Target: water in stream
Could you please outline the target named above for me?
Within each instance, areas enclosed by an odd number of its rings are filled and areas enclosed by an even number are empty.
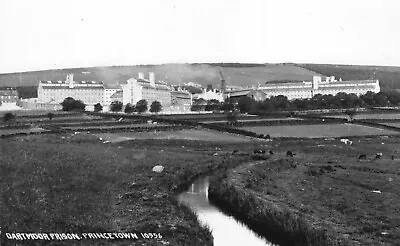
[[[232,246],[237,245],[259,246],[273,245],[259,236],[245,225],[239,222],[231,216],[225,214],[216,207],[208,202],[208,198],[209,176],[205,176],[199,178],[194,181],[186,192],[182,192],[178,197],[178,201],[190,207],[197,215],[201,223],[208,226],[211,230],[214,238],[214,246],[223,246],[228,245]]]

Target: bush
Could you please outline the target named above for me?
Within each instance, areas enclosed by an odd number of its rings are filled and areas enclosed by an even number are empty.
[[[12,121],[17,117],[12,113],[9,112],[3,115],[3,120],[4,122],[8,122]]]
[[[147,111],[148,107],[148,104],[146,100],[144,99],[140,100],[136,103],[136,109],[138,113],[142,113],[146,111]]]
[[[110,110],[113,112],[118,112],[122,111],[123,105],[123,103],[119,101],[113,101],[110,106]]]
[[[162,107],[161,103],[158,101],[153,101],[150,107],[150,112],[157,113],[161,111]]]
[[[99,112],[103,110],[103,106],[99,103],[98,103],[94,105],[94,112]]]
[[[131,104],[129,103],[127,104],[126,105],[124,111],[125,113],[129,114],[134,112],[135,111],[135,107]]]
[[[62,107],[62,110],[65,111],[84,111],[86,106],[81,100],[75,100],[75,99],[71,97],[68,97],[64,99],[65,100],[61,103]]]
[[[50,119],[48,120],[52,120],[54,117],[55,116],[54,113],[49,112],[47,115],[47,117]]]

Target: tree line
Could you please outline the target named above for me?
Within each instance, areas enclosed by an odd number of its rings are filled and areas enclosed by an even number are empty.
[[[122,102],[118,101],[113,101],[110,105],[110,111],[115,112],[120,112],[124,109],[124,113],[134,113],[132,112],[143,113],[148,110],[153,113],[159,113],[162,109],[162,104],[158,101],[153,101],[149,109],[148,102],[144,99],[138,101],[135,105],[129,103],[124,106]],[[71,97],[69,97],[64,99],[64,100],[61,104],[63,111],[84,111],[86,107],[86,104],[80,100],[77,100]],[[99,103],[94,105],[94,111],[99,112],[103,110],[103,106]]]
[[[192,111],[228,111],[237,110],[243,113],[256,112],[267,112],[287,110],[298,110],[321,109],[343,109],[365,107],[371,107],[400,106],[400,93],[396,91],[383,92],[375,93],[370,91],[365,94],[358,96],[352,93],[348,94],[343,92],[338,93],[335,95],[327,95],[317,94],[312,97],[313,98],[288,100],[287,96],[280,95],[270,97],[263,101],[256,101],[249,97],[241,97],[239,100],[229,99],[222,103],[216,100],[209,100],[199,99],[193,101]]]

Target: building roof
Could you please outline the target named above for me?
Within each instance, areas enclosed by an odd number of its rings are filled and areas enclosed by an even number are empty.
[[[123,96],[123,92],[122,91],[118,91],[116,92],[112,95],[111,96],[110,98],[122,98]]]
[[[15,90],[0,90],[0,96],[18,96],[18,92]]]
[[[121,89],[121,85],[119,84],[104,84],[104,88],[107,89]]]
[[[182,91],[171,91],[171,94],[175,97],[183,99],[190,99],[191,97],[190,93]]]
[[[242,90],[226,92],[223,94],[230,95],[228,96],[233,97],[246,96],[253,93],[258,92],[264,93],[263,90],[248,89]]]
[[[66,89],[70,90],[81,89],[93,90],[94,89],[103,90],[104,87],[100,86],[75,86],[72,88],[67,87],[69,86],[59,86],[51,85],[47,85],[43,87],[46,89]]]
[[[74,86],[79,85],[104,85],[102,81],[74,81],[73,84]],[[69,84],[65,81],[41,81],[39,82],[43,85],[55,85],[53,84],[62,85],[67,85]]]

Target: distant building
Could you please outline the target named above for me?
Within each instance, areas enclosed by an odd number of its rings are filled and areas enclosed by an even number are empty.
[[[174,111],[189,111],[191,107],[192,103],[192,94],[185,90],[183,90],[179,87],[175,90],[171,91],[171,109]]]
[[[219,101],[222,102],[224,101],[223,94],[220,92],[216,90],[203,90],[202,93],[196,94],[194,94],[193,98],[197,99],[201,99],[201,98],[205,100],[212,100],[214,99]]]
[[[110,96],[110,103],[106,105],[108,105],[109,106],[112,102],[117,101],[123,102],[123,91],[121,90],[117,90],[114,94]]]
[[[38,103],[43,103],[58,104],[62,102],[65,98],[70,97],[74,98],[74,99],[83,101],[86,105],[93,105],[99,103],[104,103],[104,86],[102,82],[90,81],[80,81],[78,82],[73,80],[73,74],[68,74],[66,80],[67,81],[40,81],[38,88]]]
[[[171,89],[165,82],[155,81],[155,77],[154,73],[150,72],[149,75],[149,79],[145,79],[143,73],[139,73],[138,78],[130,78],[127,83],[122,85],[123,95],[123,105],[130,103],[134,105],[140,100],[145,99],[150,106],[153,101],[159,101],[164,108],[171,106]]]
[[[253,99],[257,101],[263,101],[266,99],[266,95],[262,90],[250,89],[242,89],[244,90],[231,91],[225,92],[224,95],[232,101],[237,102],[242,98],[244,97],[248,97]]]
[[[0,88],[0,104],[7,104],[9,103],[16,104],[19,98],[18,93],[18,91],[14,88]]]
[[[329,94],[331,95],[335,95],[340,92],[344,92],[348,94],[353,93],[359,96],[369,91],[376,93],[380,92],[380,86],[378,80],[355,80],[349,81],[335,80],[335,76],[327,77],[324,82],[320,76],[314,76],[313,81],[305,82],[272,83],[267,83],[264,85],[259,87],[268,97],[282,95],[286,96],[289,100],[296,99],[312,98],[314,95],[319,94],[325,95]]]
[[[121,96],[122,94],[122,90],[120,85],[104,85],[104,100],[103,105],[109,106],[115,100],[111,98],[116,92],[121,91]],[[122,96],[121,97],[122,99]],[[122,103],[122,100],[121,101]]]

